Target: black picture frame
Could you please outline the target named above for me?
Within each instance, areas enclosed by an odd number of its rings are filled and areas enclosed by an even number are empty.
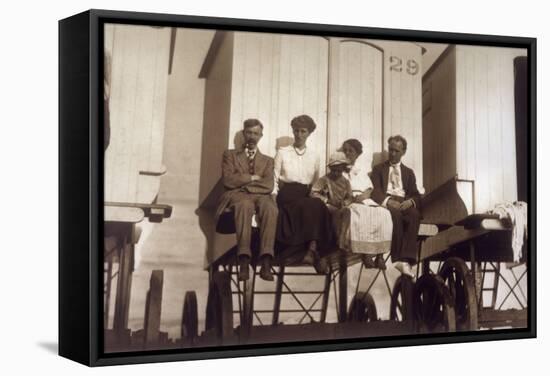
[[[532,38],[390,29],[237,19],[99,10],[89,10],[59,22],[59,262],[59,355],[90,366],[250,356],[405,346],[528,338],[536,338],[536,82],[536,39]],[[488,332],[448,333],[433,334],[429,336],[383,337],[324,341],[320,342],[225,346],[204,348],[107,353],[103,350],[102,311],[102,280],[101,243],[103,228],[103,125],[103,80],[102,25],[106,23],[143,24],[155,26],[170,26],[225,30],[351,37],[364,37],[388,40],[465,44],[485,46],[526,48],[528,52],[527,104],[528,108],[527,133],[528,146],[527,167],[529,213],[528,248],[528,307],[527,328],[517,329],[492,330]]]

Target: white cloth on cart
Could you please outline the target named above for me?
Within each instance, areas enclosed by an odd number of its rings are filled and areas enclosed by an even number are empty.
[[[369,198],[360,203],[355,203],[349,206],[351,214],[350,218],[349,239],[350,250],[355,253],[374,254],[390,252],[393,226],[390,212],[386,208],[382,207]],[[368,172],[370,169],[371,161],[367,159],[367,154],[363,153],[357,159],[348,172],[343,175],[350,181],[354,197],[373,187]]]
[[[506,219],[510,221],[512,225],[512,240],[513,258],[514,262],[518,262],[521,258],[523,245],[528,233],[528,204],[521,201],[517,201],[512,203],[497,204],[494,209],[491,210],[490,213],[498,215],[501,220]]]
[[[349,208],[351,213],[350,228],[350,243],[351,251],[356,253],[375,254],[390,252],[393,226],[390,211],[380,206],[370,199],[366,199],[362,204],[352,204]]]

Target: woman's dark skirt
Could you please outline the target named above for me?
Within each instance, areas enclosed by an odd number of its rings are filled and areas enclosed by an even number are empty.
[[[277,202],[279,209],[279,213],[277,231],[277,241],[287,246],[308,245],[306,244],[315,239],[318,243],[318,250],[321,252],[332,247],[334,242],[333,230],[331,222],[331,216],[326,206],[320,199],[309,197],[310,190],[310,186],[297,183],[283,183],[277,196]]]

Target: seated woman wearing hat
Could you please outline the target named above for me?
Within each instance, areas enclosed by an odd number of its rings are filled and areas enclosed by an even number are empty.
[[[314,266],[317,272],[321,273],[325,271],[320,261],[320,253],[329,248],[333,243],[333,237],[330,213],[321,199],[310,197],[311,185],[319,178],[320,159],[319,154],[314,150],[306,145],[307,139],[316,128],[316,124],[309,115],[301,115],[292,119],[291,124],[293,130],[294,144],[279,149],[275,157],[274,166],[275,187],[273,193],[277,195],[276,199],[279,209],[279,215],[277,229],[277,241],[287,247],[306,247],[306,253],[302,262]]]

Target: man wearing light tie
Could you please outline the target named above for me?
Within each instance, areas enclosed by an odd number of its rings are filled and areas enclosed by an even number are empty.
[[[407,141],[399,135],[388,138],[388,147],[389,159],[385,162],[374,167],[371,176],[373,186],[372,199],[389,210],[392,216],[393,228],[391,250],[391,256],[396,268],[402,273],[414,277],[410,266],[417,262],[417,236],[421,218],[420,195],[417,188],[414,171],[403,164],[401,160],[407,149]]]

